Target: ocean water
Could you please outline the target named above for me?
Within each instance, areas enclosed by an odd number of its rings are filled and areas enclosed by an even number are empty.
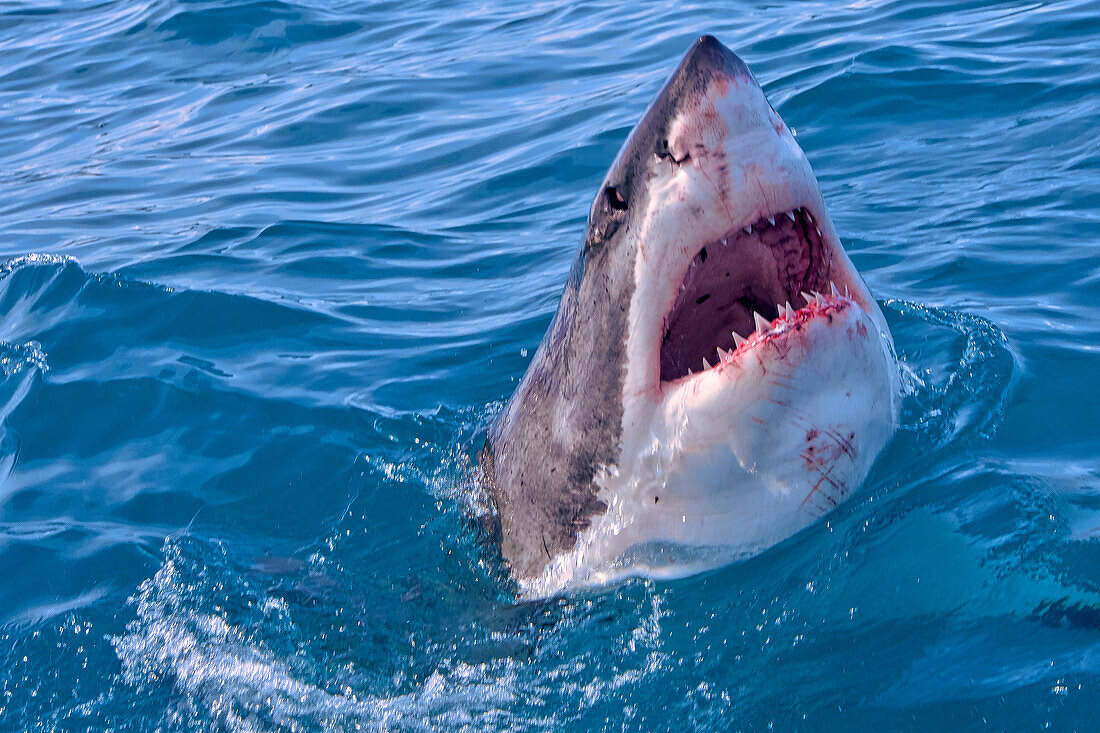
[[[43,0],[0,4],[0,731],[608,730],[1093,729],[1100,701],[1100,5],[1088,2],[529,3],[314,0]],[[679,581],[634,580],[536,601],[520,599],[465,517],[479,499],[469,469],[486,427],[518,382],[553,314],[595,190],[620,144],[692,40],[711,32],[745,58],[810,158],[847,251],[883,305],[910,381],[899,432],[855,497],[807,530],[753,559]]]

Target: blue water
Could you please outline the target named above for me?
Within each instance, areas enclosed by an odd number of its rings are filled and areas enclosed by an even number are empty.
[[[1090,729],[1100,703],[1100,8],[1094,3],[595,3],[43,0],[0,4],[0,681],[0,730],[577,730]],[[849,254],[883,304],[909,378],[900,432],[853,499],[796,537],[749,561],[676,582],[637,581],[522,603],[464,517],[478,497],[468,469],[486,426],[517,384],[553,313],[594,192],[618,147],[694,37],[710,31],[745,58],[808,154]]]

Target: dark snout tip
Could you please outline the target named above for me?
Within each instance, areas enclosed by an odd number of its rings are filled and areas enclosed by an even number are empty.
[[[733,73],[748,73],[747,65],[732,51],[711,34],[704,34],[699,37],[688,51],[685,60],[685,66],[700,71],[721,70]]]
[[[709,47],[717,49],[725,49],[726,47],[712,35],[708,34],[703,34],[695,42],[696,47]]]

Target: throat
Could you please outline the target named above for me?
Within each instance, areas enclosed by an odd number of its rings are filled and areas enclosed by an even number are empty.
[[[788,303],[797,309],[807,304],[801,292],[821,289],[828,281],[829,257],[820,232],[810,213],[803,208],[761,219],[702,247],[690,263],[673,305],[665,320],[660,355],[662,381],[673,381],[717,362],[722,351],[730,351],[756,328],[757,315],[768,321],[774,320]]]

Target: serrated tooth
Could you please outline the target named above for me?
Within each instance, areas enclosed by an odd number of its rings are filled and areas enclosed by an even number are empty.
[[[771,226],[775,226],[775,220],[774,216],[769,216],[768,219]]]
[[[800,296],[803,297],[804,301],[807,305],[811,302],[811,299],[815,301],[817,300],[810,294],[804,291],[800,291]]]
[[[794,318],[795,314],[794,310],[793,310],[789,301],[785,302],[785,315],[791,318]]]
[[[710,363],[709,363],[705,357],[702,359],[703,365],[703,370],[709,370],[711,367]]]
[[[754,310],[753,315],[756,326],[756,330],[761,333],[767,332],[769,324],[768,320]]]
[[[795,216],[793,212],[787,211],[786,215],[792,223],[796,221]]]
[[[730,356],[730,352],[724,350],[720,347],[718,347],[717,350],[719,358],[719,362],[726,360]]]
[[[776,305],[777,317],[783,317],[785,313],[784,309],[782,304],[777,303]]]
[[[746,339],[738,334],[737,332],[731,332],[734,340],[735,349],[741,345]]]
[[[830,281],[830,285],[831,295],[835,297],[839,297],[839,293],[833,281]]]

